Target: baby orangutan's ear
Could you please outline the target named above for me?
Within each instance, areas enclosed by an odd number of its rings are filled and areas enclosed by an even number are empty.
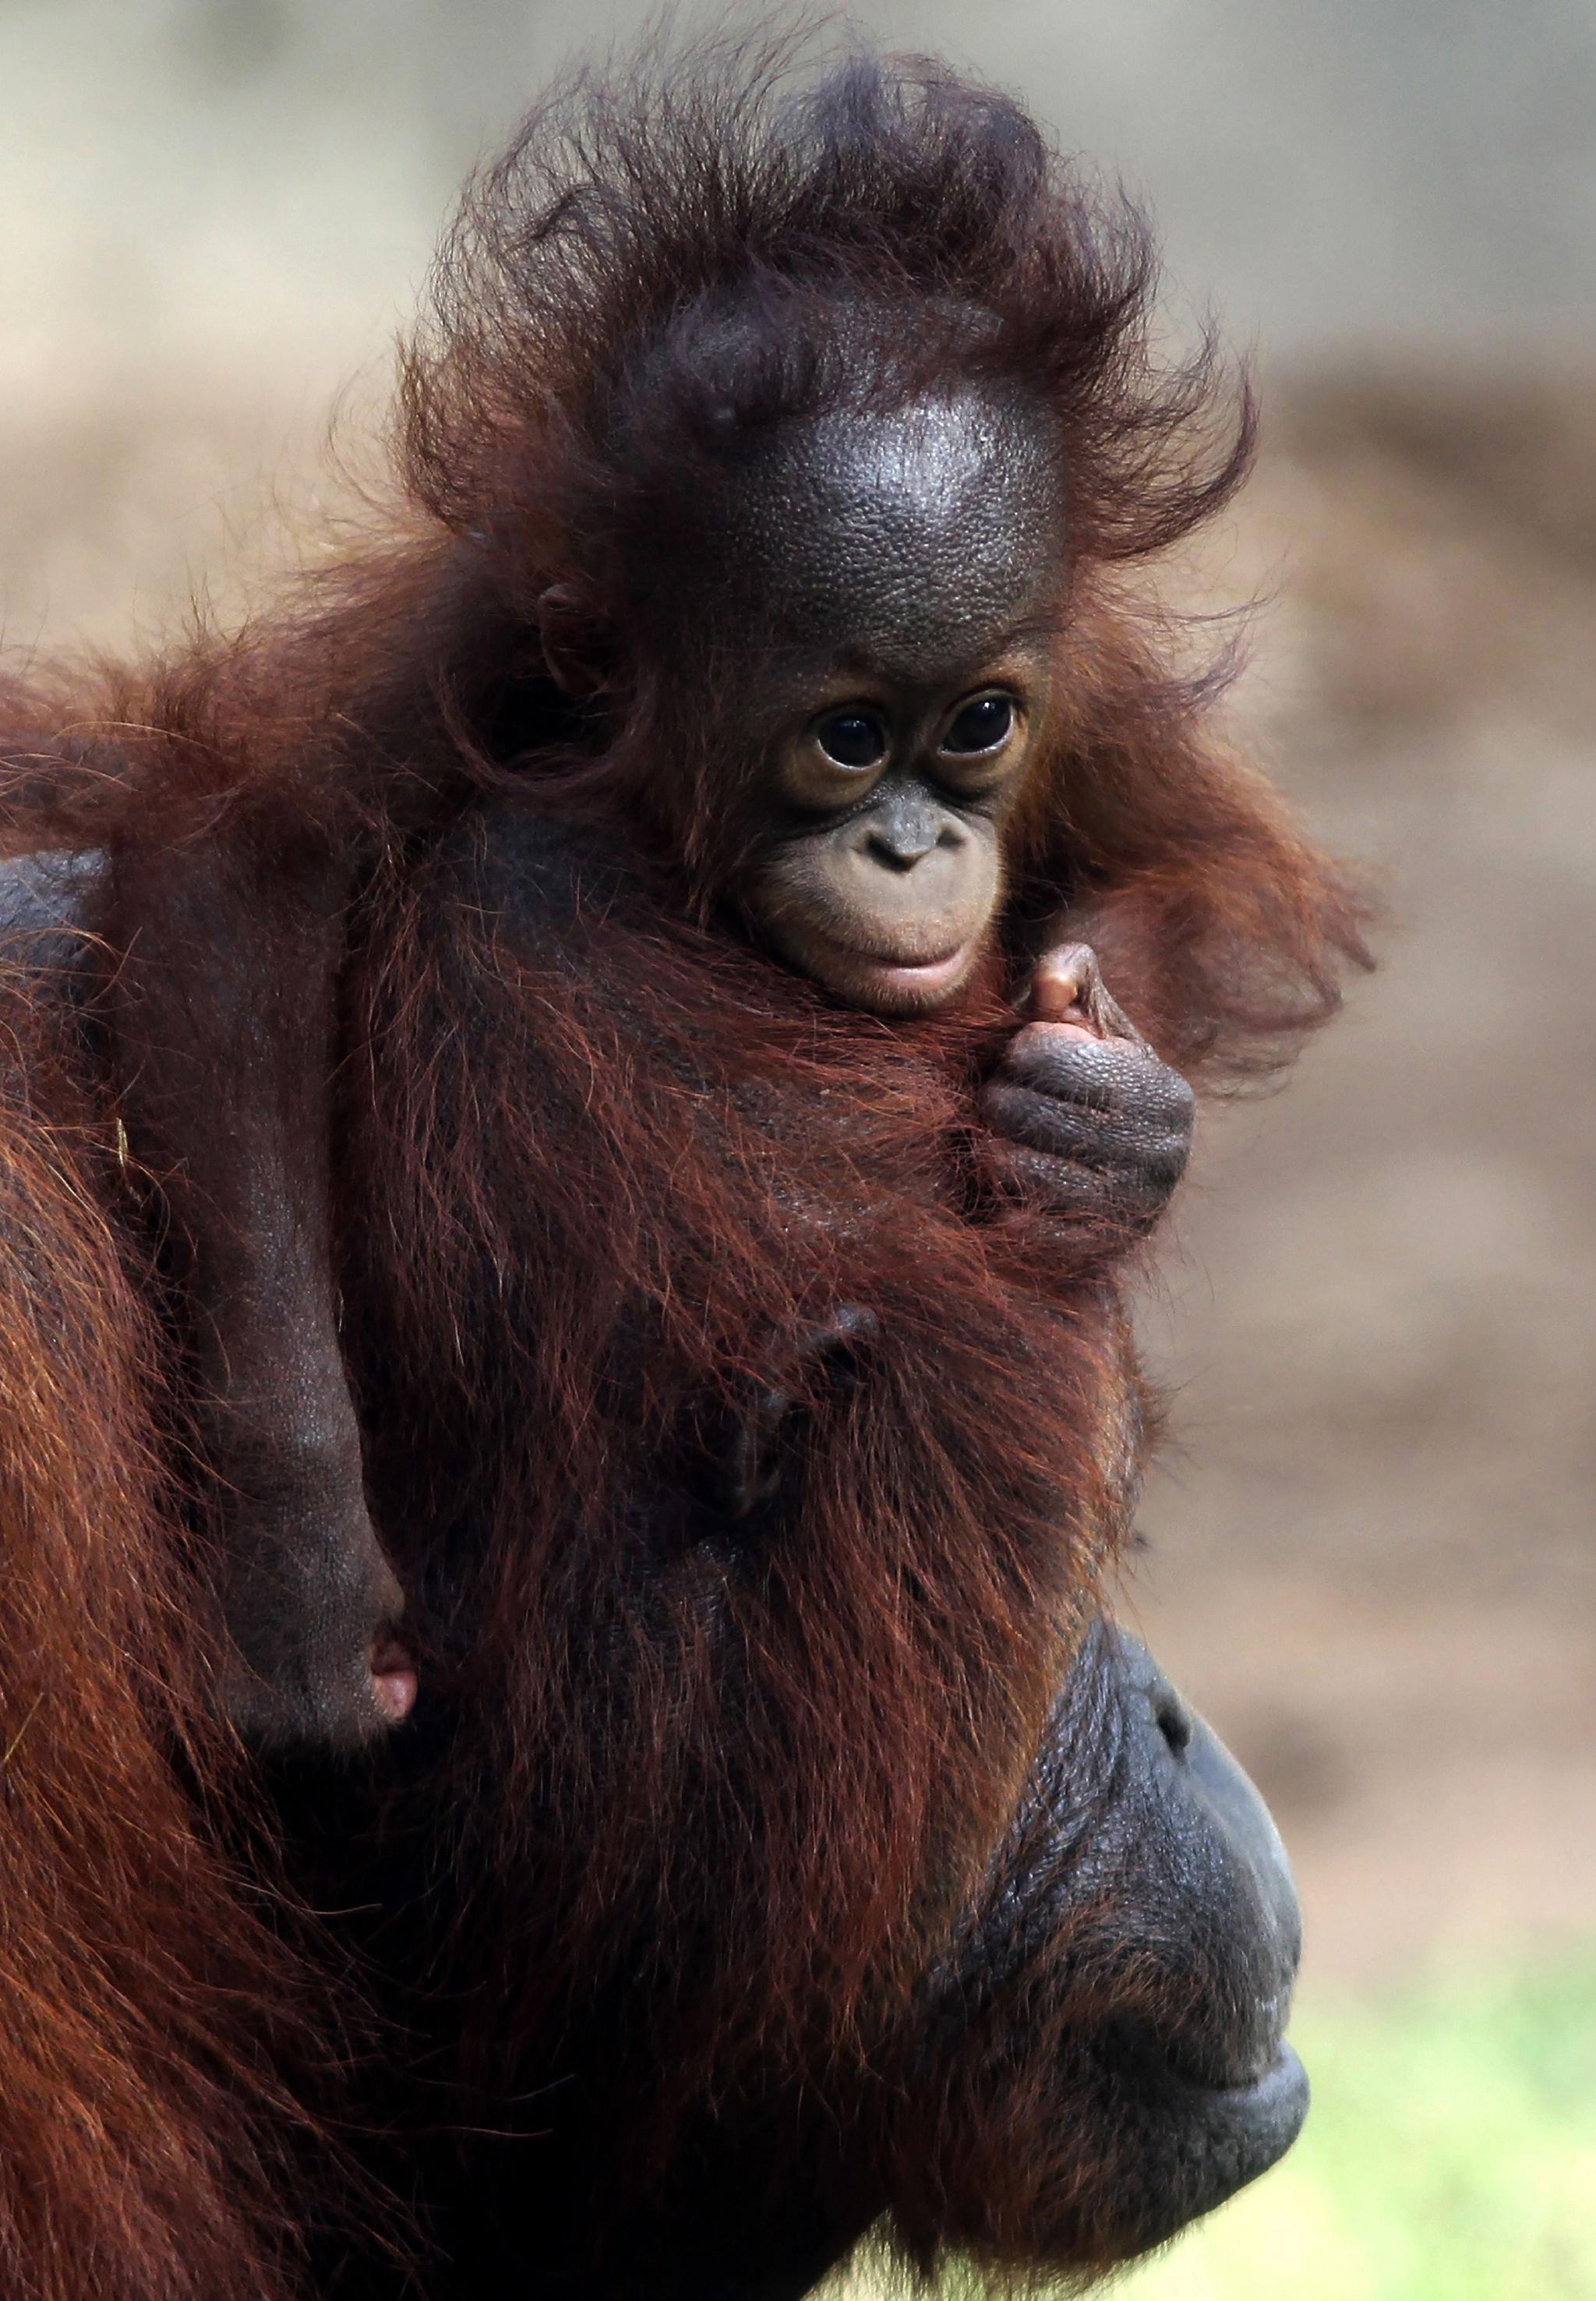
[[[537,602],[536,615],[539,633],[547,673],[572,702],[589,701],[609,685],[614,657],[613,633],[598,613],[570,586],[557,583],[544,591]]]

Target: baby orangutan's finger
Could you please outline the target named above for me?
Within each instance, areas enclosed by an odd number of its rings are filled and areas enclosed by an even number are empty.
[[[1028,995],[1032,1022],[1084,1031],[1096,1037],[1122,1037],[1139,1044],[1144,1043],[1139,1032],[1105,987],[1095,951],[1085,942],[1068,942],[1045,951],[1037,963]]]

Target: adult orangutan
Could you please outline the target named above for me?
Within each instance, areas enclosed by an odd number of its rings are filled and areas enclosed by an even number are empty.
[[[4,1223],[5,1926],[0,1932],[0,2262],[26,2301],[280,2296],[798,2296],[876,2221],[924,2268],[956,2252],[995,2271],[1093,2268],[1153,2243],[1274,2160],[1301,2119],[1302,2075],[1283,2040],[1297,1917],[1277,1840],[1246,1781],[1104,1610],[1133,1497],[1142,1416],[1119,1273],[1179,1176],[1198,1083],[1258,1067],[1332,1009],[1358,919],[1340,884],[1203,727],[1204,689],[1171,670],[1124,573],[1224,501],[1244,467],[1247,424],[1217,431],[1209,366],[1161,376],[1145,347],[1149,255],[1134,220],[1094,207],[1015,103],[935,67],[857,55],[806,81],[779,50],[712,47],[553,98],[469,199],[404,373],[404,518],[279,618],[156,665],[9,700],[11,1134]]]

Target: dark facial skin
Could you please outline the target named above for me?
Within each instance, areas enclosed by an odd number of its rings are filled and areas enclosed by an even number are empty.
[[[1002,830],[1046,720],[1049,693],[1049,626],[1061,582],[1060,487],[1051,440],[1036,415],[972,393],[864,419],[831,417],[777,443],[740,475],[725,566],[755,632],[765,691],[754,705],[768,770],[764,851],[739,893],[750,925],[775,952],[849,1004],[895,1016],[928,1011],[951,1000],[968,979],[988,940],[1004,894]]]
[[[1086,1643],[1060,1697],[972,1949],[971,1993],[988,2022],[1033,2019],[1060,1986],[1082,2003],[1124,2002],[1124,1977],[1137,1975],[1142,2013],[1066,2021],[1053,2078],[1061,2130],[1082,2119],[1107,2138],[1103,2176],[1091,2188],[1040,2202],[1053,2258],[1097,2263],[1123,2259],[1160,2242],[1266,2170],[1293,2142],[1308,2109],[1308,2080],[1284,2035],[1301,1942],[1297,1897],[1280,1836],[1251,1781],[1137,1640],[1105,1621]],[[1067,1962],[1052,1962],[1061,1941],[1073,1944]]]

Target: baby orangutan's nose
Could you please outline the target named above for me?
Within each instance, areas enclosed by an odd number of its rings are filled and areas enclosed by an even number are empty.
[[[863,850],[871,859],[891,870],[908,871],[937,849],[956,850],[965,844],[966,835],[956,819],[919,795],[906,793],[882,800],[872,812]]]
[[[927,840],[914,841],[890,839],[880,834],[872,836],[868,850],[873,859],[890,869],[911,870],[934,847],[934,841]]]
[[[891,869],[908,870],[939,847],[955,843],[932,823],[923,824],[884,825],[873,830],[867,849],[873,858]]]

